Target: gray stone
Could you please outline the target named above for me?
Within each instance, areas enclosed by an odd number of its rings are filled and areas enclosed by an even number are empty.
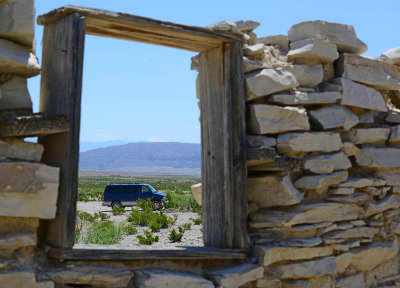
[[[361,238],[372,238],[379,232],[379,228],[369,227],[358,227],[354,228],[342,231],[333,231],[323,235],[326,237],[336,239],[340,239]]]
[[[287,55],[288,59],[293,60],[299,63],[311,63],[332,62],[339,58],[336,46],[326,41],[310,38],[308,39],[300,40],[295,42],[291,42],[290,47],[289,53]]]
[[[0,1],[0,37],[25,46],[31,48],[34,41],[34,21],[35,17],[34,0],[7,0],[5,1]]]
[[[392,108],[388,113],[386,118],[384,119],[388,122],[395,123],[400,123],[400,109]]]
[[[358,193],[358,192],[348,196],[341,196],[325,198],[325,200],[330,201],[332,201],[340,203],[348,203],[355,204],[361,206],[367,201],[371,199],[370,198],[367,194],[363,193]]]
[[[386,262],[381,264],[373,269],[372,271],[369,271],[365,273],[365,277],[366,287],[371,287],[376,285],[380,282],[381,278],[383,281],[381,282],[384,282],[383,278],[388,277],[392,276],[390,275],[395,275],[400,276],[398,275],[399,269],[399,265],[397,257],[393,257],[393,258]]]
[[[53,281],[49,281],[37,282],[36,277],[34,271],[26,270],[24,271],[8,271],[5,273],[0,273],[0,283],[1,287],[8,288],[22,287],[37,288],[55,288]]]
[[[258,258],[258,264],[265,266],[268,266],[275,263],[283,261],[307,260],[319,257],[328,256],[333,254],[333,250],[330,246],[320,247],[302,247],[304,248],[281,246],[254,246],[252,254]]]
[[[294,88],[299,85],[293,74],[286,70],[282,68],[278,68],[274,69],[265,69],[252,73],[246,75],[247,97],[247,101],[253,100],[262,97],[278,92]]]
[[[0,245],[1,249],[6,250],[16,250],[23,247],[36,246],[37,243],[36,230],[35,233],[27,233],[14,235],[6,236],[0,236]]]
[[[390,130],[390,134],[389,143],[394,144],[399,144],[400,142],[400,125],[396,125],[398,126],[391,127]]]
[[[192,287],[209,288],[213,288],[214,286],[211,281],[208,280],[196,275],[185,273],[173,272],[161,270],[135,270],[135,281],[136,287],[141,288],[153,288],[172,287],[181,288]]]
[[[243,50],[243,55],[247,57],[254,60],[262,60],[264,57],[264,44],[260,43],[259,44],[251,45],[244,45]]]
[[[336,128],[342,128],[346,130],[349,130],[360,122],[358,116],[349,110],[338,105],[329,105],[331,106],[324,107],[317,110],[309,111],[310,118],[315,125],[324,130]]]
[[[206,26],[206,28],[216,31],[220,31],[229,32],[229,31],[234,32],[238,32],[237,28],[237,24],[231,21],[225,20],[219,22]]]
[[[359,115],[358,114],[359,118],[361,124],[367,124],[374,123],[375,118],[379,113],[375,111],[369,111],[364,113],[363,113]]]
[[[258,104],[248,105],[247,129],[251,134],[265,134],[280,133],[289,131],[306,130],[310,130],[307,113],[305,109],[292,107],[282,107],[270,105]]]
[[[327,81],[335,77],[335,71],[334,64],[332,63],[323,63],[323,81]]]
[[[20,162],[15,163],[3,162],[0,166],[0,216],[29,217],[35,217],[45,219],[50,219],[55,217],[58,191],[59,177],[59,168],[47,166],[43,164]]]
[[[376,176],[381,178],[385,180],[386,184],[386,185],[393,186],[400,186],[400,171],[399,169],[396,169],[392,170],[378,170],[376,174]]]
[[[380,55],[379,59],[386,63],[399,66],[400,64],[400,47],[396,47],[396,48],[389,49],[389,50]]]
[[[342,87],[341,85],[329,82],[324,82],[320,84],[318,88],[320,90],[318,91],[327,92],[342,92]]]
[[[371,86],[385,90],[399,90],[400,86],[400,67],[395,66],[376,60],[365,58],[355,55],[345,53],[341,55],[336,64],[336,72],[338,76],[345,78]]]
[[[340,278],[336,282],[336,287],[339,288],[364,288],[366,287],[365,284],[363,273],[359,273],[354,275]]]
[[[246,73],[251,72],[255,70],[258,70],[264,68],[264,63],[260,60],[256,60],[248,59],[247,57],[243,57],[244,72]]]
[[[357,164],[362,167],[388,168],[400,167],[400,149],[392,148],[381,148],[369,147],[365,147],[360,149],[360,151],[355,155]]]
[[[359,148],[357,146],[350,142],[344,142],[343,145],[342,149],[345,154],[349,157],[350,156],[355,156],[359,150]]]
[[[285,51],[287,52],[289,49],[289,42],[287,38],[287,35],[274,35],[272,36],[271,36],[259,38],[255,41],[258,43],[262,43],[266,45],[276,45],[280,47]]]
[[[342,142],[339,133],[321,132],[306,132],[304,133],[288,133],[279,135],[277,139],[277,146],[280,153],[291,152],[310,152],[314,151],[327,152],[331,152],[340,150],[342,146]]]
[[[376,178],[348,178],[348,180],[344,182],[339,185],[340,188],[361,188],[371,186],[382,186],[386,184],[386,181],[382,179]]]
[[[319,174],[328,174],[336,170],[345,170],[351,167],[351,162],[343,152],[336,153],[324,155],[320,155],[311,157],[305,159],[303,167],[308,170],[314,173]]]
[[[29,49],[6,40],[0,40],[0,73],[14,74],[21,75],[25,77],[31,77],[40,74],[40,67],[37,59],[35,55],[29,51]]]
[[[250,221],[259,223],[264,225],[264,227],[289,227],[300,224],[309,224],[327,222],[336,222],[360,219],[364,216],[364,211],[362,208],[352,204],[332,203],[318,203],[316,204],[301,204],[293,207],[289,207],[284,210],[274,210],[270,209],[259,210],[251,214],[250,215]]]
[[[353,194],[355,190],[355,188],[349,188],[339,187],[335,187],[337,188],[333,188],[329,189],[329,193],[333,195],[344,195],[348,196]]]
[[[294,186],[289,175],[275,176],[250,177],[247,178],[247,200],[255,203],[259,208],[263,208],[275,206],[288,206],[300,203],[303,198],[303,194],[298,191]]]
[[[309,189],[314,190],[336,185],[346,180],[348,176],[348,172],[346,171],[339,171],[331,174],[323,175],[318,175],[304,176],[297,180],[294,184],[296,188],[303,189]]]
[[[366,203],[365,208],[366,213],[366,217],[370,217],[371,216],[382,212],[391,209],[398,209],[400,206],[400,201],[399,196],[398,196],[394,194],[389,196],[384,199],[377,202],[369,201],[371,202]]]
[[[356,54],[361,54],[367,51],[368,48],[366,44],[361,41],[356,35],[353,27],[349,25],[345,25],[336,23],[325,22],[327,21],[315,20],[317,21],[309,21],[300,23],[295,25],[291,27],[288,33],[288,39],[291,41],[296,41],[309,38],[314,38],[326,40],[336,45],[339,52],[346,52]]]
[[[374,196],[383,196],[387,194],[387,192],[392,188],[390,187],[364,187],[366,188],[362,188],[362,191],[369,194],[369,195]]]
[[[348,106],[355,107],[377,111],[382,112],[386,112],[388,111],[385,100],[380,93],[376,90],[372,88],[349,80],[344,78],[338,78],[333,81],[342,86],[342,95],[341,104]]]
[[[288,279],[309,278],[322,277],[328,275],[335,275],[337,272],[336,261],[335,257],[325,257],[317,260],[313,260],[303,261],[296,263],[279,265],[265,272],[269,277],[269,275],[274,276],[280,279]]]
[[[247,283],[255,281],[263,277],[264,267],[252,264],[242,264],[242,265],[225,268],[218,270],[211,271],[206,273],[208,278],[212,280],[215,284],[220,286],[230,288],[238,287]]]
[[[29,93],[27,87],[27,83],[26,79],[19,77],[13,77],[12,79],[6,82],[2,85],[0,85],[0,110],[21,109],[25,109],[32,110],[32,104]]]
[[[321,83],[323,80],[323,69],[321,64],[316,64],[318,65],[294,65],[286,66],[285,69],[292,73],[298,82],[301,87],[314,87]]]
[[[390,130],[389,128],[359,128],[355,129],[352,129],[351,131],[342,134],[342,140],[347,141],[349,141],[355,144],[365,144],[370,143],[385,142],[388,138]]]
[[[269,98],[272,102],[285,105],[306,105],[321,104],[325,104],[334,103],[341,98],[341,94],[338,92],[325,92],[315,93],[297,92],[294,94],[279,94],[273,95]]]
[[[246,135],[246,143],[248,147],[260,147],[264,146],[265,147],[269,147],[276,146],[276,138],[271,137],[259,136],[250,135]]]
[[[242,20],[234,22],[236,24],[236,28],[238,31],[246,33],[246,32],[250,32],[257,28],[259,25],[260,27],[260,23],[255,21],[249,20],[245,21]]]
[[[333,286],[332,280],[330,276],[325,276],[327,277],[322,277],[314,278],[307,280],[286,280],[282,281],[282,288],[332,288]]]
[[[11,159],[38,162],[40,161],[44,149],[43,145],[37,143],[25,142],[21,139],[17,138],[6,138],[5,141],[0,139],[0,160]]]

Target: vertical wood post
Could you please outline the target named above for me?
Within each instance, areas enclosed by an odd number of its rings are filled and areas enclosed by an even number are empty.
[[[64,115],[68,118],[70,127],[69,132],[39,138],[39,142],[45,146],[42,162],[52,166],[60,167],[60,179],[56,218],[52,220],[40,221],[39,240],[55,247],[69,248],[73,246],[74,241],[78,176],[79,142],[81,105],[82,75],[85,32],[85,18],[80,14],[74,13],[49,24],[45,26],[43,38],[42,67],[40,102],[40,112],[55,115]]]
[[[246,180],[247,174],[246,170],[245,123],[245,106],[244,81],[241,43],[225,43],[221,47],[208,50],[200,54],[200,94],[202,137],[202,183],[203,231],[204,245],[209,246],[231,248],[248,248],[248,239],[246,227]]]

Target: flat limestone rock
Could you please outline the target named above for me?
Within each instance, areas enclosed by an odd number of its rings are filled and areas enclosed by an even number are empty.
[[[255,203],[259,208],[263,208],[275,206],[288,206],[300,203],[303,198],[303,194],[294,187],[289,175],[288,174],[281,176],[275,176],[249,177],[247,179],[247,200]]]
[[[255,29],[259,26],[260,26],[260,23],[255,21],[249,20],[243,21],[245,20],[242,20],[234,22],[236,25],[236,29],[241,32],[245,32],[244,33],[253,31]]]
[[[328,174],[334,171],[339,170],[346,170],[352,166],[350,161],[347,157],[342,151],[337,153],[322,155],[320,155],[307,158],[304,161],[303,167],[308,170],[314,173],[319,174]]]
[[[33,233],[27,233],[8,236],[0,236],[0,245],[1,249],[8,250],[16,250],[23,247],[30,247],[36,246],[37,242],[37,240],[36,231]]]
[[[293,107],[282,107],[270,105],[257,104],[248,105],[247,124],[248,131],[253,134],[269,134],[286,132],[291,131],[306,130],[310,129],[307,113],[305,109]]]
[[[396,48],[389,49],[389,50],[380,55],[379,59],[386,63],[399,66],[400,64],[400,47],[396,47]]]
[[[332,280],[331,277],[327,276],[326,277],[322,277],[314,278],[307,280],[283,280],[282,283],[282,288],[332,288],[333,286]]]
[[[21,139],[17,138],[6,138],[5,141],[0,139],[0,160],[10,159],[19,160],[38,162],[40,161],[44,149],[43,145],[37,143],[25,142]]]
[[[372,88],[352,81],[344,78],[338,78],[333,80],[333,82],[342,86],[342,95],[341,104],[343,105],[360,108],[367,109],[380,112],[387,112],[388,110],[386,103],[384,99],[380,93],[376,90]]]
[[[335,275],[337,272],[336,261],[335,257],[326,257],[315,260],[311,260],[303,261],[296,263],[279,265],[271,269],[266,271],[267,276],[274,276],[280,279],[288,279],[309,278],[322,277],[328,275]]]
[[[5,273],[1,273],[0,276],[0,282],[3,288],[4,287],[19,287],[40,288],[54,288],[54,283],[51,281],[38,282],[37,283],[35,274],[33,271],[25,270],[23,271],[8,271]]]
[[[27,48],[16,44],[9,41],[0,39],[0,73],[15,74],[27,77],[37,76],[40,72],[40,67],[37,59],[35,55]]]
[[[276,45],[283,49],[283,50],[287,52],[289,49],[289,42],[287,38],[287,35],[274,35],[272,36],[271,36],[259,38],[256,41],[256,43],[262,43],[266,45]]]
[[[202,277],[196,275],[185,273],[173,272],[161,270],[143,270],[141,271],[135,271],[135,281],[136,287],[141,288],[153,288],[172,287],[183,288],[190,287],[213,288],[214,284],[210,281]]]
[[[246,58],[248,57],[243,57],[244,72],[247,73],[257,70],[259,70],[265,68],[264,65],[264,63],[260,60],[255,60]]]
[[[334,188],[330,188],[329,190],[329,194],[336,195],[343,195],[348,196],[353,194],[355,190],[355,188],[354,188],[336,187]]]
[[[289,53],[287,55],[288,59],[293,60],[299,63],[305,63],[309,62],[313,63],[316,61],[322,63],[328,62],[332,62],[340,57],[337,51],[337,47],[327,41],[320,40],[312,38],[301,40],[295,42],[291,42],[290,47]]]
[[[55,217],[57,196],[58,194],[59,168],[47,166],[43,164],[36,163],[20,162],[15,163],[9,162],[4,162],[0,164],[0,198],[0,216],[29,217],[34,217],[44,219],[51,219]]]
[[[363,273],[359,273],[357,274],[345,277],[341,277],[340,279],[336,280],[336,286],[334,287],[341,288],[350,288],[348,287],[355,288],[364,288],[366,287]]]
[[[386,116],[385,121],[392,123],[400,123],[400,109],[392,108],[387,114],[387,118]]]
[[[376,176],[385,180],[386,185],[393,186],[400,186],[400,169],[395,169],[393,170],[378,170],[376,174]]]
[[[367,245],[361,248],[357,248],[351,251],[351,257],[350,264],[359,271],[364,272],[370,271],[379,265],[387,261],[396,256],[399,250],[397,240],[391,242],[374,242]]]
[[[343,134],[342,136],[342,140],[351,142],[355,144],[365,144],[370,143],[385,142],[388,138],[390,132],[390,128],[357,128]]]
[[[232,288],[241,286],[249,282],[255,281],[263,277],[264,267],[252,264],[242,264],[242,265],[211,271],[206,273],[208,278],[212,280],[215,284],[221,287],[228,287],[226,288],[232,287]],[[192,287],[197,287],[196,285]]]
[[[341,97],[341,93],[337,92],[325,92],[313,93],[301,92],[297,92],[294,94],[277,94],[273,95],[268,99],[272,102],[285,105],[306,105],[325,104],[336,103]]]
[[[313,190],[327,187],[336,185],[346,180],[348,176],[348,172],[346,171],[338,171],[331,174],[322,175],[318,175],[304,176],[297,180],[294,184],[296,188],[309,190]]]
[[[264,287],[273,288],[282,288],[281,283],[282,282],[278,279],[275,279],[264,278],[257,280],[256,285],[257,288],[266,288]]]
[[[21,77],[13,77],[12,79],[6,82],[2,85],[0,85],[0,110],[19,109],[27,109],[32,111],[32,103],[27,87],[27,80]]]
[[[292,73],[298,82],[301,87],[310,87],[310,88],[314,87],[323,82],[323,68],[321,64],[316,64],[318,65],[294,65],[286,66],[285,69]]]
[[[372,186],[383,186],[387,183],[386,182],[384,179],[374,178],[348,178],[347,181],[344,182],[339,185],[339,188],[360,188]]]
[[[325,198],[325,200],[330,201],[341,203],[350,203],[355,204],[361,206],[367,201],[371,199],[370,198],[367,194],[363,193],[357,193],[359,192],[355,193],[354,193],[348,196],[341,196]]]
[[[300,224],[309,224],[327,222],[336,222],[359,219],[364,216],[364,211],[362,208],[352,204],[332,203],[318,203],[316,204],[301,204],[294,207],[289,207],[284,210],[273,210],[269,209],[259,210],[251,214],[250,215],[250,221],[262,223],[269,223],[274,227],[288,227]]]
[[[360,149],[360,151],[355,155],[357,164],[362,167],[388,168],[393,168],[400,167],[400,149],[392,148],[381,148],[369,147],[365,147]]]
[[[261,60],[265,57],[264,50],[264,44],[260,43],[259,44],[251,45],[244,45],[243,50],[243,55],[253,60]]]
[[[365,207],[366,211],[366,217],[368,217],[382,212],[391,209],[398,209],[400,206],[400,197],[394,194],[389,196],[384,199],[377,202],[369,201],[371,202],[366,203]]]
[[[254,246],[252,254],[257,257],[259,265],[268,266],[275,263],[282,261],[286,261],[305,260],[332,255],[334,250],[329,246],[321,247],[305,247],[301,248],[295,247],[264,246]]]
[[[305,132],[303,133],[288,133],[279,135],[277,139],[277,148],[280,153],[291,152],[310,152],[314,151],[327,152],[332,152],[340,150],[342,147],[342,142],[339,133],[323,132]]]
[[[339,77],[345,78],[384,90],[399,90],[400,86],[400,67],[392,65],[376,60],[366,58],[352,54],[342,53],[336,64],[336,72]]]
[[[397,257],[393,257],[392,259],[386,262],[381,264],[373,269],[372,271],[367,271],[369,272],[365,273],[365,277],[366,287],[372,287],[376,285],[380,282],[381,278],[383,281],[387,280],[382,279],[388,277],[395,275],[400,276],[398,275],[399,269],[399,265]]]
[[[358,116],[349,110],[341,106],[337,105],[331,105],[326,107],[315,110],[309,111],[310,118],[315,125],[324,130],[335,128],[342,128],[346,130],[349,130],[360,122]]]
[[[359,149],[354,143],[348,142],[344,142],[343,145],[342,149],[345,154],[349,157],[351,156],[355,156],[359,150]]]
[[[354,228],[342,231],[333,231],[323,235],[326,237],[336,239],[340,239],[361,238],[373,238],[379,231],[379,229],[374,227],[358,227]]]
[[[260,71],[254,72],[246,75],[247,101],[249,101],[272,94],[277,92],[286,90],[294,88],[300,85],[299,84],[292,73],[282,68],[277,68],[275,69],[264,69]]]
[[[274,163],[277,157],[279,157],[276,152],[275,148],[266,146],[260,146],[256,147],[247,147],[247,161],[246,163],[248,167],[252,167],[266,164],[270,164]]]
[[[400,125],[396,125],[398,126],[391,127],[390,130],[390,134],[389,143],[395,144],[399,144],[400,142]]]
[[[327,21],[315,20],[317,21],[309,21],[300,23],[295,25],[291,27],[288,33],[288,39],[291,41],[296,41],[309,38],[314,38],[326,40],[336,45],[339,52],[346,52],[356,54],[361,54],[367,51],[368,48],[366,44],[364,43],[357,37],[353,27],[349,25],[345,25],[336,23],[325,22]]]

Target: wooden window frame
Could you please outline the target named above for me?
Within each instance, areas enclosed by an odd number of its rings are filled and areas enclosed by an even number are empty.
[[[242,37],[238,33],[218,32],[203,28],[182,25],[125,14],[73,6],[65,6],[38,17],[38,24],[44,25],[41,84],[40,95],[40,112],[50,115],[66,115],[70,125],[70,131],[54,135],[39,137],[39,142],[45,146],[42,162],[60,168],[60,180],[56,219],[41,221],[38,234],[40,243],[59,250],[52,254],[79,258],[79,249],[71,249],[74,244],[75,221],[78,179],[79,142],[83,61],[85,34],[101,36],[147,43],[200,52],[200,85],[203,203],[203,238],[205,247],[200,257],[210,258],[212,254],[203,253],[208,247],[219,248],[227,254],[246,250],[249,244],[246,226],[246,185],[247,173],[246,164],[245,101],[242,47]],[[140,255],[151,255],[139,250]],[[243,253],[235,256],[243,259]],[[97,250],[96,257],[102,258]],[[105,249],[102,257],[109,252]]]

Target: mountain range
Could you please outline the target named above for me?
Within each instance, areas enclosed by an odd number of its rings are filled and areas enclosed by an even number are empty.
[[[88,150],[80,153],[79,168],[80,172],[103,174],[116,174],[157,175],[200,175],[201,161],[201,144],[170,142],[141,142],[139,143],[131,143]]]

